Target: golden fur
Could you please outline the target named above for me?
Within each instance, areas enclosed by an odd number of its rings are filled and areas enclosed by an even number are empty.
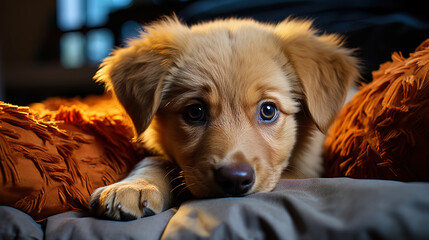
[[[246,194],[271,191],[281,177],[290,178],[319,177],[322,172],[321,153],[324,136],[344,101],[348,88],[358,76],[356,59],[351,56],[352,51],[343,47],[338,35],[320,35],[312,29],[309,21],[288,19],[276,25],[260,23],[249,19],[218,20],[187,27],[173,17],[165,19],[147,27],[141,38],[130,41],[128,47],[115,50],[110,57],[106,58],[95,78],[114,93],[132,119],[139,137],[150,148],[162,155],[164,160],[176,163],[182,169],[186,185],[192,194],[198,197],[225,196],[214,181],[213,169],[229,164],[246,163],[254,169],[255,181],[252,187]],[[139,166],[130,176],[119,183],[99,189],[93,194],[92,203],[97,202],[98,213],[117,219],[124,219],[128,216],[145,217],[144,209],[150,208],[155,214],[167,208],[171,197],[159,159],[145,159],[146,167]],[[204,104],[210,117],[206,125],[189,125],[183,118],[184,109],[195,102]],[[257,121],[258,105],[262,100],[275,103],[279,112],[278,118],[272,123]],[[129,191],[139,192],[130,196]]]

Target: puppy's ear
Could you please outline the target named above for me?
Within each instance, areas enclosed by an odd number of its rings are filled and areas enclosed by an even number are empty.
[[[303,96],[307,109],[317,126],[322,132],[326,133],[334,119],[337,113],[343,105],[347,92],[353,82],[359,77],[357,60],[352,55],[352,50],[342,47],[341,37],[334,35],[318,35],[316,31],[311,29],[311,21],[286,19],[275,27],[275,34],[280,37],[282,46],[286,55],[296,72],[301,86],[300,95]]]
[[[138,135],[145,131],[151,122],[160,104],[164,78],[173,61],[179,54],[183,46],[185,34],[189,29],[185,26],[181,24],[177,18],[167,18],[148,27],[141,34],[140,38],[132,40],[128,43],[128,47],[114,50],[109,57],[104,60],[94,78],[98,82],[104,83],[107,90],[112,90],[119,101],[132,119]]]

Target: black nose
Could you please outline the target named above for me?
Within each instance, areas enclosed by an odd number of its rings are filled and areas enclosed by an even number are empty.
[[[217,183],[225,193],[236,196],[238,195],[242,195],[249,191],[253,184],[254,184],[254,180],[255,176],[253,168],[247,164],[237,164],[233,165],[229,165],[221,167],[215,170],[214,175],[215,180]]]

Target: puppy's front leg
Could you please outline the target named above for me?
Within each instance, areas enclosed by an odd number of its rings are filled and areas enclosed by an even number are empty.
[[[120,220],[131,220],[160,213],[169,207],[171,196],[171,188],[168,181],[166,167],[167,165],[164,159],[153,157],[149,157],[142,160],[130,174],[130,175],[121,181],[108,186],[102,187],[95,190],[91,197],[90,204],[90,208],[99,216]]]

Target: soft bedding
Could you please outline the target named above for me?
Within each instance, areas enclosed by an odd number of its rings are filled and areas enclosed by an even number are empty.
[[[348,178],[323,178],[300,180],[281,180],[276,189],[270,193],[260,193],[240,198],[225,198],[187,201],[158,215],[128,222],[119,222],[94,218],[86,212],[89,196],[97,186],[107,185],[123,177],[146,152],[129,139],[134,135],[131,126],[111,98],[102,99],[98,98],[70,101],[62,99],[58,101],[49,100],[40,105],[33,105],[31,109],[4,104],[0,107],[2,111],[0,122],[2,155],[0,163],[0,204],[16,207],[0,206],[0,239],[225,239],[429,239],[429,183],[415,182],[428,180],[427,130],[427,107],[429,79],[427,54],[429,41],[425,41],[407,60],[398,53],[373,76],[381,77],[361,89],[359,96],[364,96],[365,91],[379,94],[377,99],[373,95],[365,96],[365,101],[354,98],[355,103],[378,99],[377,106],[367,108],[374,112],[381,107],[392,107],[406,115],[405,130],[392,126],[391,118],[399,115],[385,114],[383,118],[376,117],[377,123],[386,130],[382,136],[371,124],[363,131],[339,119],[337,125],[341,131],[329,133],[330,141],[337,142],[348,140],[349,145],[327,143],[326,147],[335,146],[329,151],[325,150],[325,163],[328,177],[344,176],[366,178],[386,178],[413,182],[408,183],[384,180],[359,180]],[[353,116],[364,115],[360,122],[349,120],[355,126],[362,127],[370,122],[368,111],[346,109]],[[381,151],[376,157],[382,157],[384,161],[375,161],[374,155],[359,151],[382,150],[382,147],[401,149],[400,153]],[[373,139],[393,141],[374,145]],[[367,143],[373,147],[363,147],[357,143]],[[399,167],[392,167],[392,161],[397,161]],[[399,177],[405,170],[408,178]],[[377,86],[394,86],[390,90]],[[415,128],[410,121],[418,120]],[[391,96],[385,92],[394,93],[395,101]],[[425,107],[412,110],[417,105]],[[365,139],[359,139],[365,133]]]
[[[68,212],[49,217],[41,225],[37,224],[27,215],[15,209],[7,207],[0,207],[1,216],[0,221],[0,239],[13,239],[17,236],[21,239],[164,239],[429,239],[429,183],[409,183],[381,180],[360,180],[345,178],[319,178],[300,180],[281,180],[274,192],[254,194],[246,197],[197,200],[186,201],[177,208],[170,209],[158,215],[127,222],[121,222],[97,219],[84,212]]]

